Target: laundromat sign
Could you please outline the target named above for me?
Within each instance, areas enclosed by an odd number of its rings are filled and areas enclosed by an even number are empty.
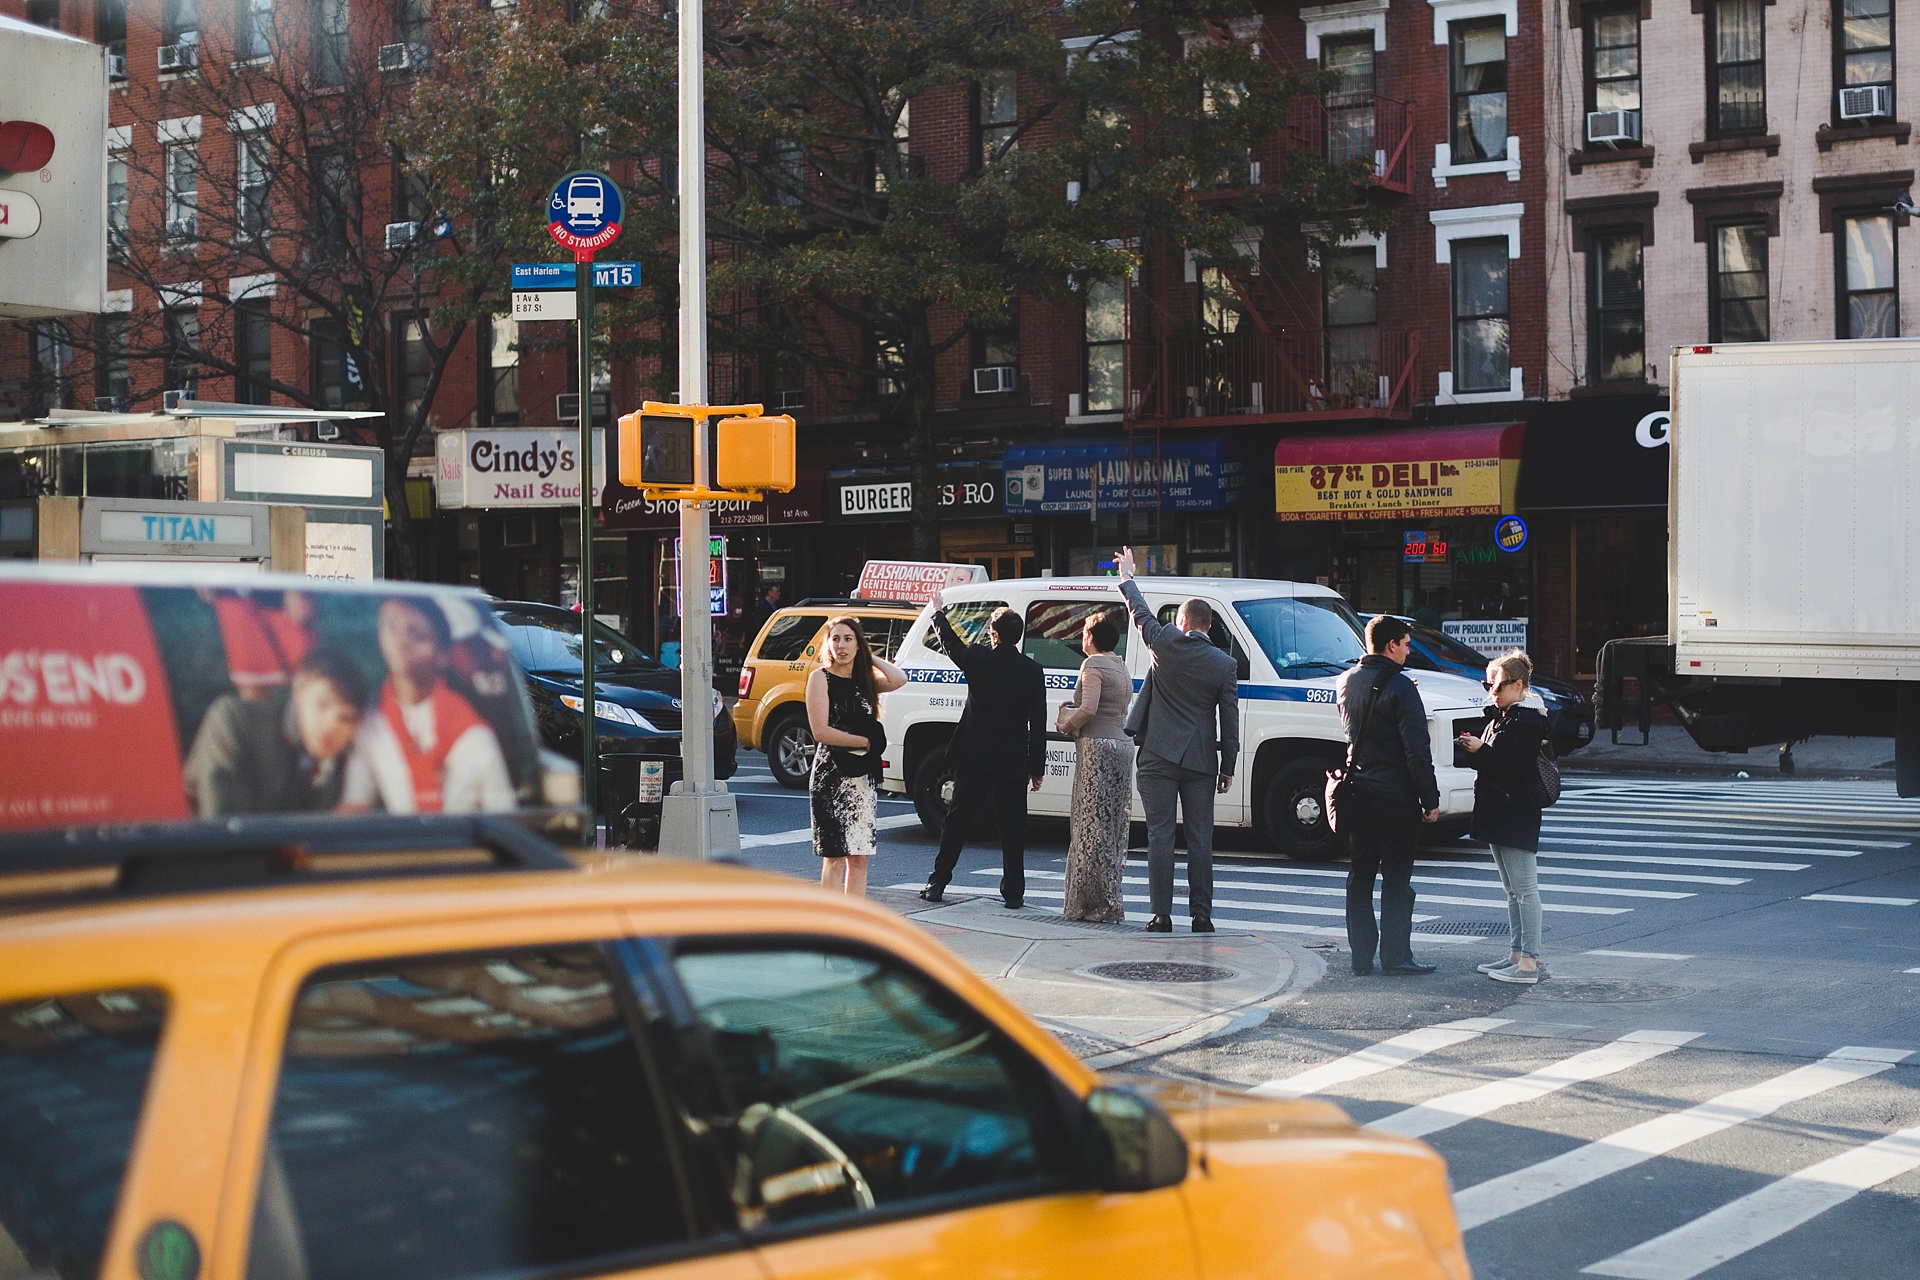
[[[1497,515],[1514,508],[1524,431],[1520,423],[1497,426],[1397,431],[1345,437],[1297,437],[1280,441],[1275,453],[1276,519],[1284,522],[1332,519],[1376,519]]]

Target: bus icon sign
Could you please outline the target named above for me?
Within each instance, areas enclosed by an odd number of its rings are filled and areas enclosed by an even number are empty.
[[[558,244],[574,252],[576,261],[591,261],[596,251],[612,243],[620,235],[623,206],[622,194],[609,176],[595,171],[576,171],[561,177],[550,193],[547,210],[549,233]]]

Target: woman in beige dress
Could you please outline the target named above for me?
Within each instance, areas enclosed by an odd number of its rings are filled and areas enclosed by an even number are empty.
[[[1114,653],[1122,631],[1111,615],[1091,615],[1083,629],[1083,654],[1074,700],[1061,708],[1057,729],[1076,738],[1076,756],[1071,813],[1071,837],[1066,871],[1064,918],[1074,920],[1117,923],[1124,920],[1122,881],[1129,834],[1134,748],[1123,732],[1133,683],[1124,663]]]

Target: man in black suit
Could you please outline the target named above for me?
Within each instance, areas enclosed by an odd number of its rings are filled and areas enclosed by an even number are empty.
[[[933,871],[920,897],[937,903],[950,882],[965,838],[983,804],[994,814],[1003,850],[1002,900],[1008,909],[1020,909],[1024,899],[1024,841],[1027,813],[1023,779],[1038,792],[1045,772],[1046,699],[1044,670],[1020,651],[1025,626],[1019,614],[1003,606],[989,619],[990,644],[966,645],[947,619],[944,604],[931,616],[944,648],[964,676],[968,691],[966,706],[945,750],[954,770],[953,793]]]

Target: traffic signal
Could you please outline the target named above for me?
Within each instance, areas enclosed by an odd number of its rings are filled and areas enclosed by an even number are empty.
[[[793,417],[780,415],[768,417],[732,417],[720,419],[716,425],[716,449],[715,486],[718,490],[791,492],[796,486],[796,426]]]
[[[624,484],[638,489],[667,486],[694,487],[701,483],[695,472],[694,433],[697,425],[692,418],[657,416],[636,412],[619,418],[619,480]]]

